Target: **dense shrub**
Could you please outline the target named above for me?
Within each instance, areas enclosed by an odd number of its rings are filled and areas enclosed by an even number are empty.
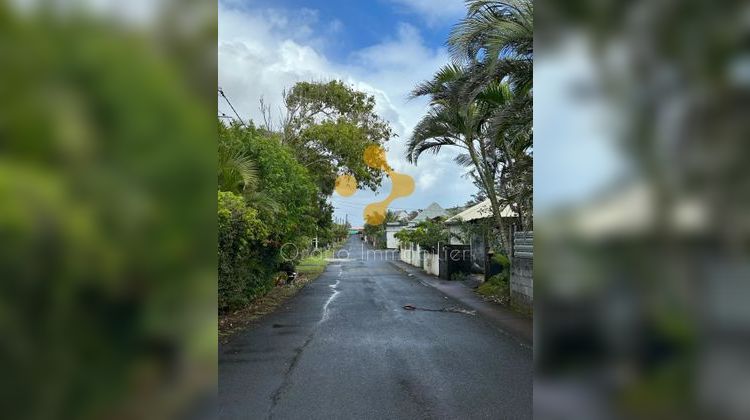
[[[261,209],[258,217],[266,223],[275,246],[280,247],[285,243],[301,244],[317,233],[318,218],[320,209],[319,200],[319,191],[307,169],[296,160],[291,150],[279,141],[278,135],[261,131],[251,126],[247,128],[234,124],[228,127],[221,125],[219,129],[220,143],[228,144],[235,143],[235,147],[253,160],[257,166],[260,190],[279,205],[277,211],[272,214]]]
[[[251,299],[268,291],[271,286],[276,263],[273,249],[268,248],[265,241],[269,233],[267,228],[258,217],[258,213],[255,209],[248,207],[242,197],[234,193],[218,191],[218,305],[220,311],[241,307]]]
[[[450,240],[450,234],[441,221],[437,221],[427,220],[420,223],[413,229],[404,229],[396,233],[395,236],[401,243],[412,243],[417,244],[423,249],[433,252],[437,250],[439,244],[447,244]]]
[[[493,263],[500,265],[502,268],[501,272],[492,276],[477,289],[479,293],[486,296],[493,296],[503,298],[509,298],[510,294],[509,279],[510,281],[510,265],[511,263],[508,257],[502,254],[497,254],[492,257]]]

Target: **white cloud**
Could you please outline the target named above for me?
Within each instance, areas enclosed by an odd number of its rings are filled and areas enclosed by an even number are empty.
[[[430,77],[437,69],[448,61],[446,50],[429,48],[424,42],[417,29],[409,24],[401,24],[395,35],[379,43],[352,53],[349,60],[343,63],[330,60],[324,54],[327,36],[341,36],[331,33],[343,30],[343,24],[335,20],[323,24],[321,34],[312,30],[321,18],[316,11],[286,12],[275,10],[241,10],[221,2],[219,6],[219,42],[218,53],[219,83],[244,119],[249,118],[260,122],[259,97],[276,110],[281,104],[282,91],[299,81],[311,80],[322,81],[338,79],[374,96],[378,114],[390,122],[397,136],[388,143],[388,161],[396,170],[412,175],[417,182],[417,190],[410,198],[398,200],[393,206],[421,208],[434,201],[446,206],[465,202],[475,189],[471,182],[461,177],[464,171],[452,162],[454,153],[445,148],[440,155],[422,155],[418,167],[408,163],[404,157],[405,145],[413,128],[426,110],[426,101],[422,99],[408,100],[408,94],[415,84]],[[363,202],[374,199],[376,194],[360,192],[352,199]],[[350,219],[356,224],[361,223],[361,215],[348,211]],[[227,115],[232,113],[221,101],[218,108]],[[387,185],[377,195],[377,199],[383,199],[387,194]]]

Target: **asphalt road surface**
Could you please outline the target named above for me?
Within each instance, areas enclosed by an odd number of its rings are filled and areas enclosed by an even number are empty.
[[[462,305],[400,271],[382,254],[375,256],[355,235],[345,245],[349,259],[331,262],[323,275],[275,312],[235,337],[219,350],[219,412],[221,418],[236,419],[523,419],[532,417],[532,351],[478,315],[464,313],[403,309],[406,304],[425,309],[457,309]]]

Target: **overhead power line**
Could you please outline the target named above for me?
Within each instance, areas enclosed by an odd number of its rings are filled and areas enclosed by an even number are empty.
[[[225,100],[236,116],[237,118],[243,126],[247,127],[247,126],[238,113],[226,95],[221,87],[219,87],[218,90],[219,95]]]

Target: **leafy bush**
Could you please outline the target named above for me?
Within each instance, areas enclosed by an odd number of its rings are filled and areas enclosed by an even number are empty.
[[[218,198],[218,305],[220,311],[237,308],[248,303],[251,299],[268,291],[272,285],[276,262],[273,250],[269,250],[264,242],[270,232],[258,217],[258,211],[247,206],[242,196],[229,192],[218,191]]]
[[[325,234],[317,229],[320,216],[331,217],[327,215],[320,215],[319,195],[319,191],[307,169],[296,160],[291,150],[281,143],[277,135],[266,133],[251,126],[247,128],[236,124],[227,127],[220,123],[219,130],[219,144],[233,144],[233,148],[240,151],[254,162],[257,167],[260,191],[278,205],[277,211],[272,213],[251,202],[249,206],[258,208],[259,213],[258,217],[267,224],[274,246],[279,248],[286,243],[300,244],[301,239]]]
[[[477,289],[477,292],[485,296],[503,297],[507,297],[510,295],[509,280],[509,275],[504,271],[503,273],[497,274],[491,277]]]
[[[495,254],[494,254],[492,258],[495,263],[502,266],[504,272],[509,270],[510,266],[510,260],[506,255],[499,253]]]
[[[402,243],[413,243],[417,244],[423,249],[433,252],[437,250],[438,244],[447,244],[450,240],[450,234],[440,221],[427,220],[420,223],[413,229],[404,229],[398,232],[394,236]]]
[[[451,275],[451,280],[454,281],[464,281],[468,279],[468,275],[466,273],[462,272],[456,272]]]

